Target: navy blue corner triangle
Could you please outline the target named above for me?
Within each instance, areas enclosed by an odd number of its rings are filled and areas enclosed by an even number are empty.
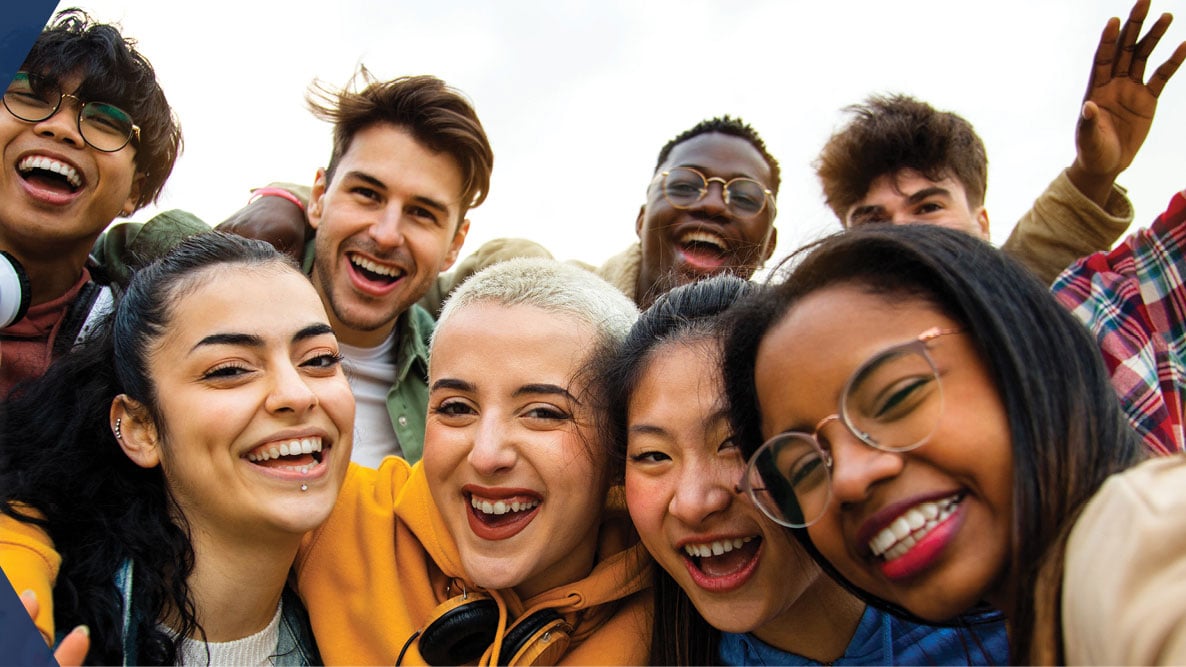
[[[57,0],[21,0],[17,2],[6,3],[3,12],[3,23],[0,27],[0,83],[5,89],[19,68],[37,36],[46,24],[57,4]]]

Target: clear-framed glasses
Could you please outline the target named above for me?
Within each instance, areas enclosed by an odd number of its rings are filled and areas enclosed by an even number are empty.
[[[118,152],[133,139],[139,140],[140,130],[127,112],[113,105],[95,101],[84,102],[75,95],[63,93],[56,85],[28,72],[18,72],[3,96],[3,104],[12,115],[21,120],[34,123],[43,121],[53,116],[60,108],[64,98],[74,99],[79,105],[77,123],[80,134],[87,144],[102,152]]]
[[[695,169],[687,167],[676,167],[660,173],[663,195],[670,205],[678,209],[689,209],[707,196],[711,182],[719,182],[722,186],[722,200],[734,215],[741,218],[751,218],[763,212],[768,198],[773,211],[775,206],[775,198],[773,192],[757,181],[749,178],[739,177],[727,181],[719,177],[707,177]]]
[[[817,436],[826,425],[838,420],[854,436],[870,447],[889,452],[905,452],[918,448],[930,438],[939,422],[943,407],[943,395],[938,370],[928,350],[928,344],[943,335],[962,333],[963,329],[943,329],[936,327],[925,331],[912,341],[883,350],[866,361],[851,375],[842,391],[838,411],[817,423],[812,433],[788,431],[774,436],[757,449],[749,460],[737,491],[747,493],[761,511],[774,521],[790,528],[806,528],[824,516],[832,495],[831,472],[833,461],[829,447],[823,446]]]

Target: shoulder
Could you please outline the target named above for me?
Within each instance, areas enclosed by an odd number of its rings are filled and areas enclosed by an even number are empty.
[[[1186,662],[1186,493],[1186,454],[1154,458],[1109,478],[1083,509],[1068,538],[1064,563],[1062,595],[1063,634],[1067,661],[1074,663],[1093,662],[1141,664]]]

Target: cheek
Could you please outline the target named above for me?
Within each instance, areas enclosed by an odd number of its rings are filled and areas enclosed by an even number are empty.
[[[629,513],[633,522],[644,541],[658,533],[666,510],[666,497],[661,482],[627,471],[624,488]]]

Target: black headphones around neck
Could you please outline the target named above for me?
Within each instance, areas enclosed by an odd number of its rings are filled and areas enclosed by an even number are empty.
[[[425,627],[410,637],[400,652],[395,664],[400,665],[407,649],[418,637],[418,650],[423,659],[430,665],[459,665],[473,663],[494,643],[499,619],[498,606],[494,599],[484,593],[463,591],[461,595],[451,598],[434,609]],[[569,647],[572,628],[555,609],[543,609],[518,619],[508,628],[500,646],[499,665],[555,665]]]

